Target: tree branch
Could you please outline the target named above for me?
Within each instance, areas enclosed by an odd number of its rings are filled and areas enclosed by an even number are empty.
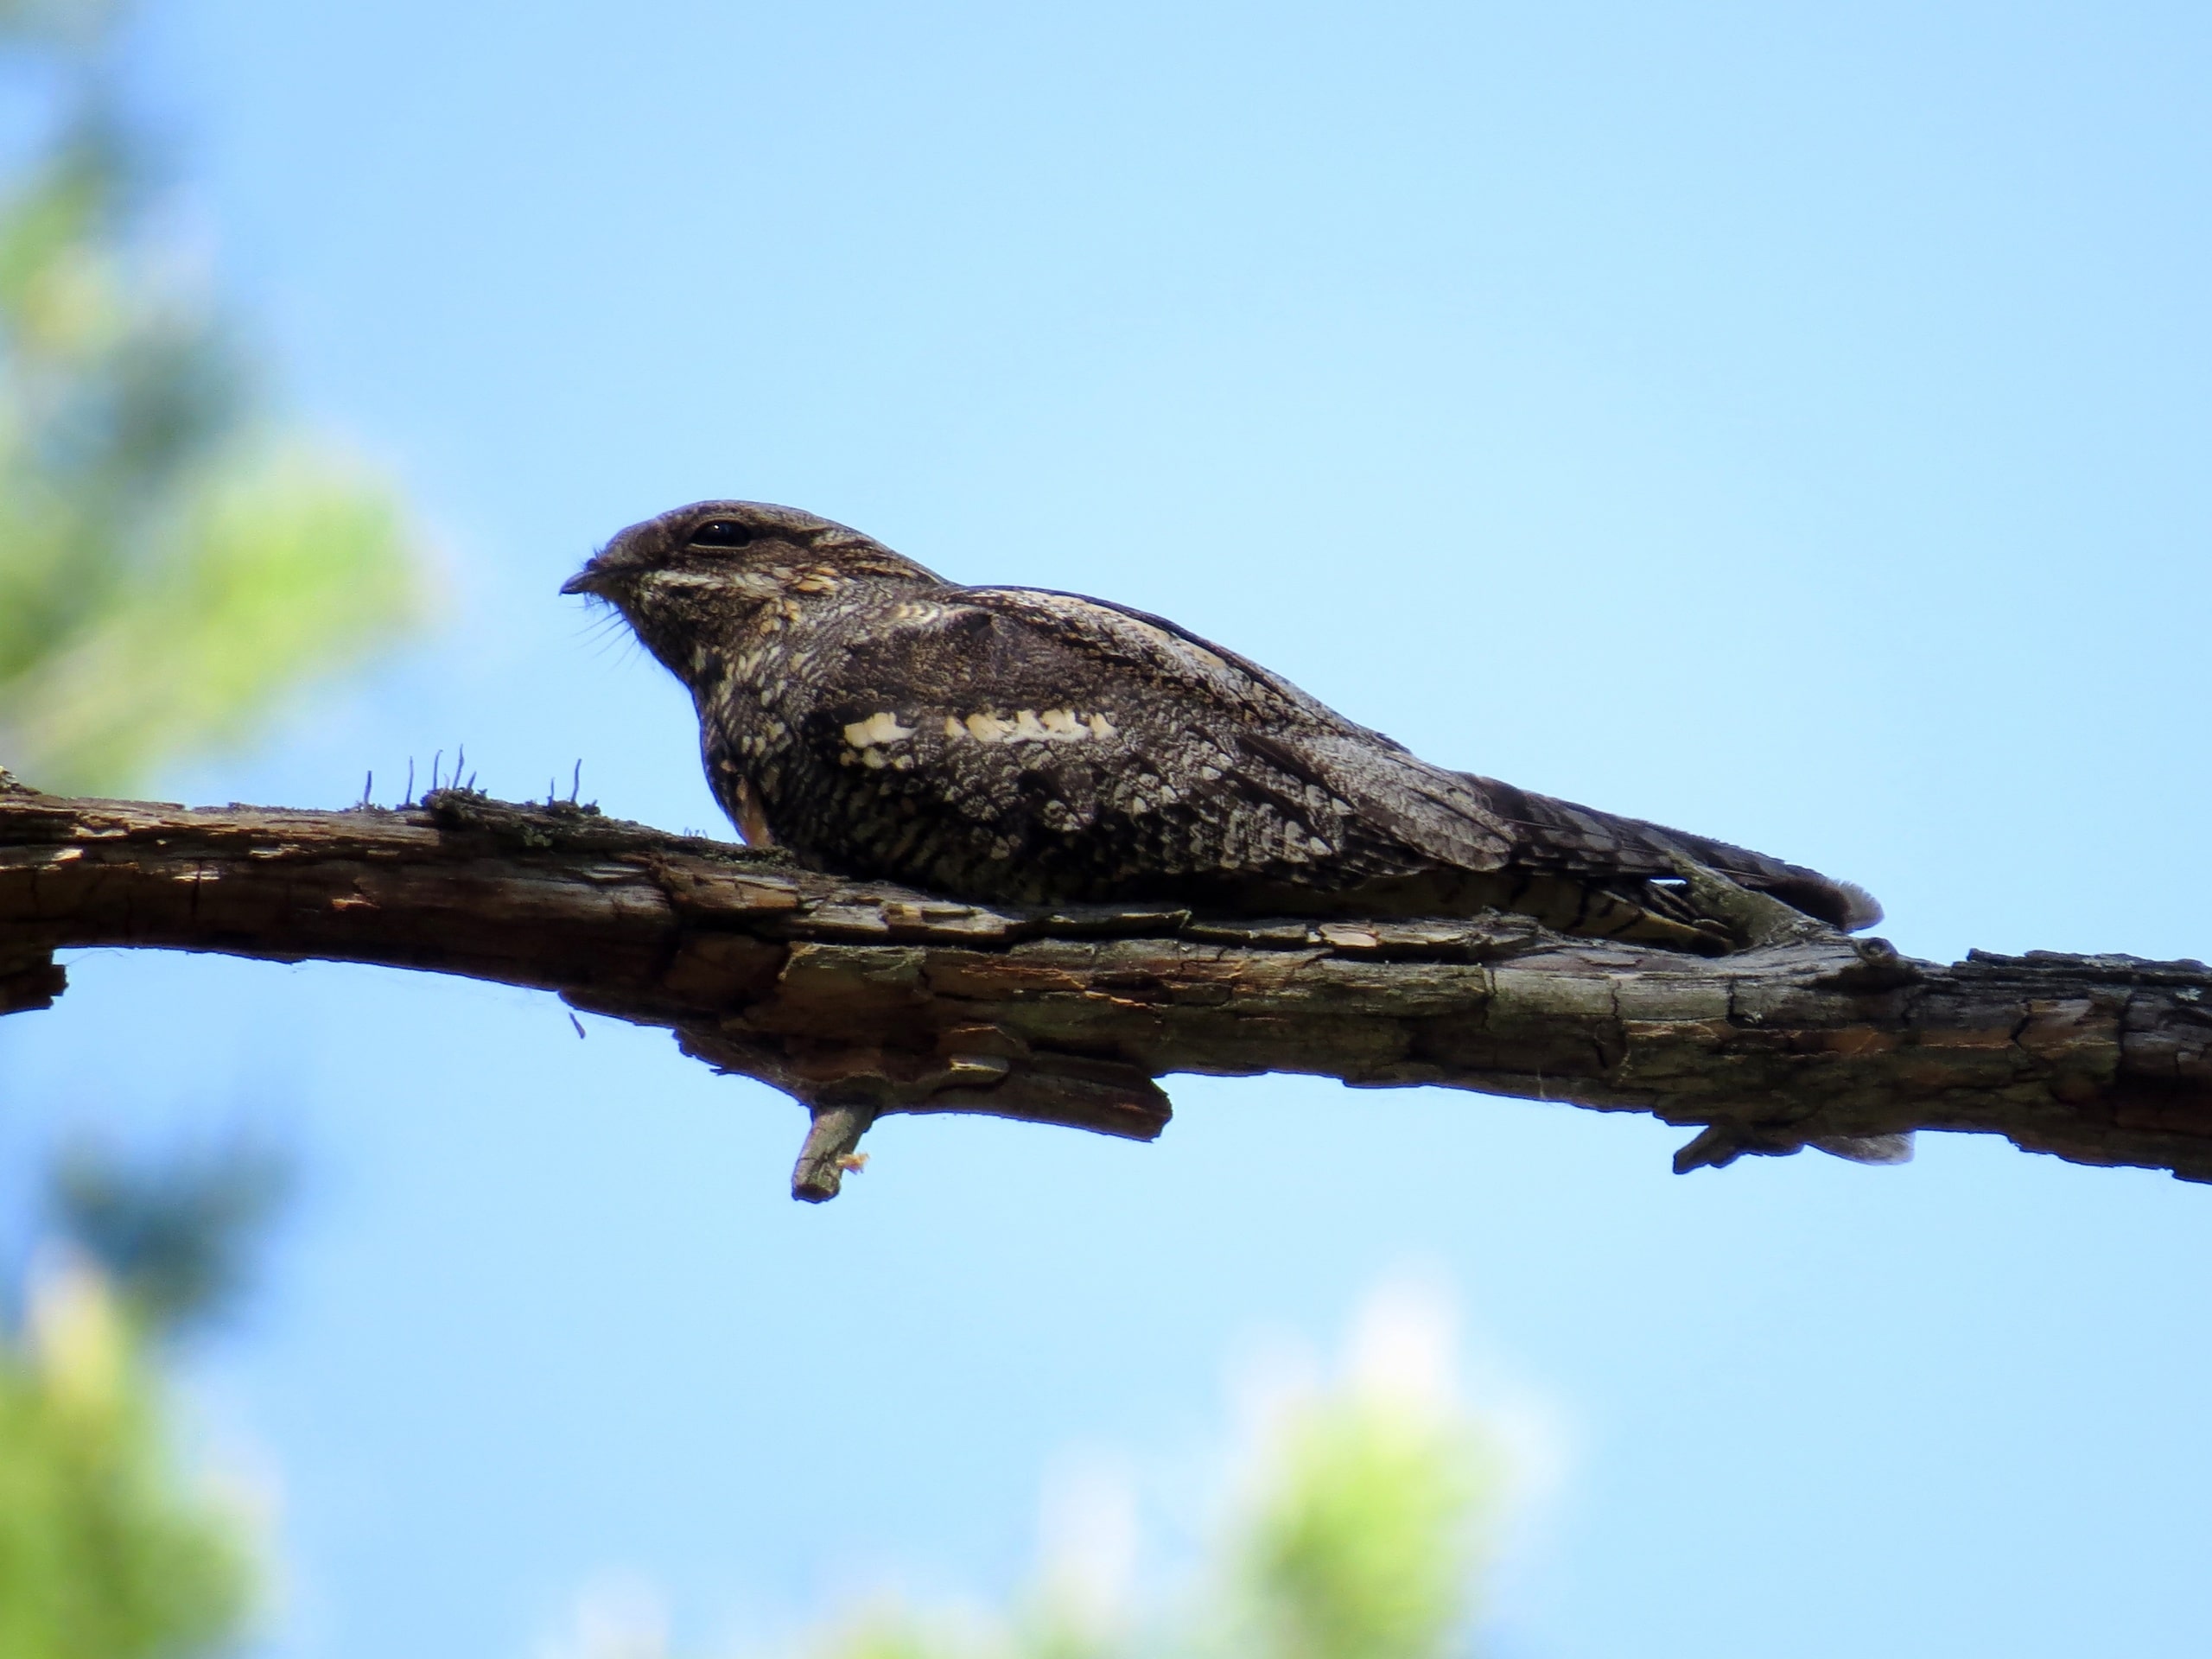
[[[0,782],[0,1013],[48,1006],[65,983],[54,951],[86,946],[173,947],[280,961],[327,959],[438,971],[556,991],[575,1007],[673,1031],[683,1050],[721,1071],[760,1077],[808,1105],[814,1122],[793,1179],[797,1197],[832,1197],[868,1125],[886,1112],[969,1111],[1151,1139],[1170,1116],[1159,1076],[1306,1071],[1367,1087],[1436,1084],[1654,1116],[1703,1128],[1676,1166],[1923,1128],[1989,1133],[2084,1164],[2145,1166],[2212,1181],[2212,969],[2113,956],[1973,957],[1948,967],[1899,957],[1885,941],[1777,928],[1760,947],[1718,960],[1557,936],[1509,914],[1428,921],[1321,922],[1213,918],[1152,906],[1000,910],[804,870],[785,858],[609,819],[578,804],[517,805],[448,790],[402,810],[202,810],[48,796]]]

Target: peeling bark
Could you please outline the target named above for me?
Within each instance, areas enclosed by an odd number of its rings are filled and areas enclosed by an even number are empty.
[[[1211,917],[1151,906],[1000,910],[800,869],[785,858],[609,819],[576,804],[518,805],[448,790],[402,810],[206,810],[53,797],[0,785],[0,1013],[48,1007],[65,984],[53,952],[92,945],[172,948],[290,962],[318,958],[437,971],[556,991],[575,1007],[673,1031],[683,1050],[721,1071],[760,1078],[805,1103],[815,1120],[793,1179],[796,1197],[832,1197],[867,1127],[885,1112],[978,1112],[1149,1140],[1170,1116],[1160,1076],[1302,1071],[1374,1087],[1434,1084],[1656,1116],[1704,1129],[1677,1157],[1678,1168],[1923,1128],[1988,1133],[2083,1164],[2145,1166],[2212,1181],[2212,972],[2203,963],[2039,952],[1937,965],[1811,927],[1772,931],[1772,943],[1718,960],[1552,934],[1520,917],[1323,923]]]

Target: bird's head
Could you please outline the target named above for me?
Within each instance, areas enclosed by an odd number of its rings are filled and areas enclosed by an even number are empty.
[[[938,584],[940,578],[855,530],[796,509],[755,502],[716,500],[677,508],[621,531],[562,587],[563,594],[599,597],[618,608],[651,650],[677,671],[701,639],[770,604],[802,604],[833,595],[856,583]]]

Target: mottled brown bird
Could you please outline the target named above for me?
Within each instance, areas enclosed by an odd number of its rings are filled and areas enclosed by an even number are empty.
[[[1881,912],[1862,889],[1755,852],[1537,795],[1425,762],[1390,739],[1344,718],[1268,671],[1163,619],[1066,592],[952,584],[855,531],[798,510],[746,501],[710,501],[676,509],[620,533],[563,588],[609,601],[694,696],[710,787],[750,843],[783,845],[808,864],[981,901],[1025,904],[1147,899],[1249,914],[1464,915],[1486,907],[1519,912],[1563,931],[1710,951],[1730,948],[1729,927],[1699,911],[1681,880],[1686,863],[1707,868],[1840,929],[1870,925]]]

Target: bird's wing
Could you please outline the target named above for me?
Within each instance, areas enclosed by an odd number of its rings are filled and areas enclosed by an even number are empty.
[[[1080,595],[1047,590],[991,588],[966,591],[1000,614],[1034,620],[1065,633],[1092,655],[1121,658],[1147,682],[1185,676],[1205,684],[1211,702],[1249,715],[1232,735],[1245,750],[1346,800],[1374,827],[1430,860],[1475,871],[1526,867],[1587,877],[1672,875],[1675,855],[1692,853],[1690,843],[1733,854],[1738,850],[1427,762],[1385,734],[1351,721],[1265,667],[1160,616]],[[1745,853],[1731,866],[1762,856]]]
[[[1236,785],[1281,790],[1287,780],[1300,795],[1325,794],[1368,841],[1393,848],[1395,863],[1432,861],[1474,871],[1498,870],[1512,861],[1516,837],[1463,776],[1428,765],[1386,736],[1349,721],[1273,671],[1163,617],[1077,594],[1050,590],[990,588],[960,590],[961,600],[1009,624],[1020,643],[1007,682],[991,672],[978,676],[981,683],[1013,690],[1023,671],[1066,656],[1120,695],[1148,725],[1172,719],[1178,729],[1226,759],[1226,774]],[[1023,689],[1048,696],[1050,686],[1031,683]]]
[[[1432,855],[1465,868],[1529,870],[1595,881],[1672,880],[1684,858],[1786,902],[1847,931],[1880,921],[1880,905],[1864,888],[1739,846],[1529,791],[1493,779],[1438,768],[1400,750],[1383,753],[1333,731],[1305,736],[1298,744],[1313,772],[1372,812],[1379,804],[1399,838]],[[1510,850],[1498,865],[1474,864],[1458,850],[1469,822],[1502,837]]]
[[[1527,791],[1495,779],[1462,773],[1466,784],[1524,842],[1526,861],[1573,873],[1617,872],[1663,877],[1675,872],[1682,857],[1728,876],[1741,885],[1764,891],[1847,931],[1872,925],[1882,919],[1882,907],[1865,888],[1735,844]]]
[[[1686,856],[1849,927],[1879,915],[1859,889],[1754,852],[1521,790],[1498,781],[1430,765],[1382,734],[1353,723],[1270,671],[1164,618],[1078,594],[1022,588],[942,589],[907,625],[874,628],[852,648],[860,678],[902,682],[907,690],[958,683],[1006,708],[1103,707],[1148,751],[1138,759],[1167,771],[1184,746],[1220,772],[1224,795],[1276,801],[1293,817],[1339,818],[1325,833],[1368,843],[1395,862],[1432,862],[1476,872],[1523,868],[1598,880],[1673,876]]]
[[[1351,723],[1274,672],[1159,615],[1075,594],[1046,589],[980,587],[954,590],[961,601],[1020,624],[1098,662],[1116,664],[1148,683],[1188,683],[1211,702],[1278,715],[1293,712],[1306,718],[1350,728]]]
[[[834,665],[800,722],[798,741],[816,759],[807,774],[854,803],[824,813],[841,844],[817,855],[954,891],[987,880],[1054,892],[1109,892],[1156,879],[1236,875],[1337,888],[1418,868],[1421,861],[1363,828],[1359,813],[1304,771],[1286,767],[1241,742],[1239,734],[1282,725],[1290,707],[1284,691],[1207,646],[1154,623],[1071,596],[998,589],[935,589],[895,596],[846,616],[814,656]]]

